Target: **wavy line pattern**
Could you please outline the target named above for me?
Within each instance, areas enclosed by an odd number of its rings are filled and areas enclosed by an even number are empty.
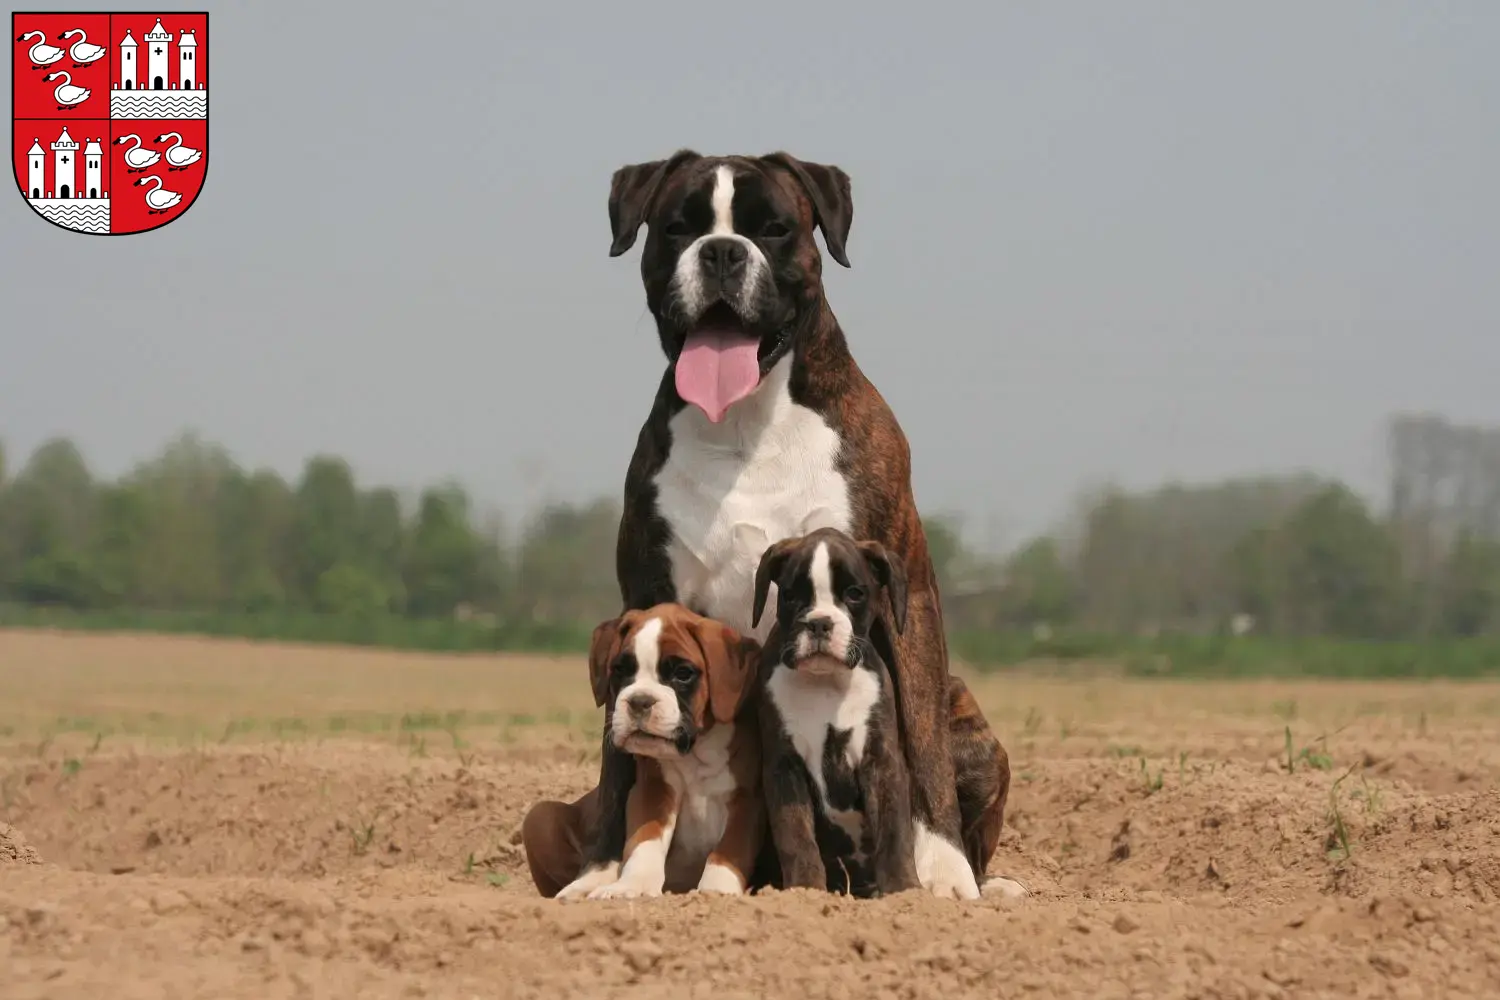
[[[117,92],[111,92],[110,113],[113,119],[133,119],[174,118],[190,119],[207,117],[207,93],[161,92]]]
[[[35,203],[30,203],[35,211],[52,222],[75,231],[91,233],[110,233],[110,210],[108,206],[98,205],[87,207],[65,204],[40,205]]]

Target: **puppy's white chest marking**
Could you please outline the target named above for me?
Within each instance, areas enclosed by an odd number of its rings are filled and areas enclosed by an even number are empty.
[[[823,766],[825,745],[830,731],[850,734],[846,749],[846,763],[856,771],[863,757],[872,713],[881,698],[880,680],[865,669],[853,669],[845,673],[826,675],[807,675],[784,666],[777,666],[767,682],[767,690],[779,714],[793,748],[805,764],[825,815],[845,829],[858,846],[863,825],[860,814],[831,807]]]
[[[671,420],[671,452],[655,479],[658,511],[672,530],[668,552],[677,599],[763,642],[774,623],[774,613],[763,617],[759,628],[750,628],[755,574],[765,549],[776,542],[826,525],[849,531],[852,519],[847,481],[836,465],[842,441],[817,412],[792,402],[789,391],[791,357],[780,360],[752,395],[732,407],[721,424],[711,424],[697,407],[687,406]],[[769,607],[775,608],[775,584],[768,593]]]
[[[683,892],[697,885],[709,855],[717,846],[726,830],[730,800],[738,787],[730,766],[730,744],[734,731],[733,724],[719,724],[700,739],[687,757],[660,760],[663,777],[676,795],[678,807],[671,847],[666,863],[667,887]]]

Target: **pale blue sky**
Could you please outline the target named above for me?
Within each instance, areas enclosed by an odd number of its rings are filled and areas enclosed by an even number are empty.
[[[848,272],[827,261],[829,294],[860,362],[895,408],[913,444],[922,509],[961,509],[1007,544],[1061,514],[1080,485],[1111,477],[1132,484],[1311,466],[1377,491],[1383,474],[1381,422],[1395,408],[1436,409],[1458,420],[1500,423],[1500,4],[1382,2],[909,4],[891,15],[789,3],[546,5],[256,2],[210,4],[211,161],[204,196],[181,221],[144,236],[97,238],[64,233],[35,218],[19,196],[1,202],[0,435],[15,462],[49,434],[74,436],[97,471],[115,475],[186,427],[291,476],[315,450],[348,456],[363,477],[409,487],[454,475],[489,504],[617,492],[663,364],[638,285],[639,249],[611,261],[605,202],[612,169],[677,149],[757,153],[783,148],[851,173],[856,205]]]

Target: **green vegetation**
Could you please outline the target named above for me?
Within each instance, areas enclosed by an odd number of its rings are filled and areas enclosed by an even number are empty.
[[[956,518],[933,515],[926,524],[954,653],[987,669],[1045,659],[1062,665],[1105,662],[1134,677],[1472,677],[1500,674],[1500,431],[1454,426],[1434,417],[1402,417],[1391,423],[1390,509],[1379,512],[1341,483],[1306,474],[1249,478],[1136,492],[1107,488],[1083,499],[1071,521],[1003,556],[974,550]],[[97,480],[70,441],[47,441],[14,473],[0,450],[0,626],[153,631],[448,651],[582,652],[595,623],[619,611],[614,559],[620,508],[615,500],[550,505],[512,531],[497,518],[477,516],[465,490],[449,482],[406,498],[392,488],[360,486],[344,460],[316,455],[292,484],[270,470],[243,470],[222,449],[188,434],[114,482]]]

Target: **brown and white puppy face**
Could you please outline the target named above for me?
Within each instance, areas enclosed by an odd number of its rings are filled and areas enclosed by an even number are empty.
[[[783,641],[782,663],[808,673],[846,670],[861,665],[869,640],[871,627],[880,612],[879,589],[885,586],[890,596],[893,622],[898,633],[904,629],[906,610],[906,579],[901,565],[876,541],[857,542],[837,529],[821,528],[807,535],[776,543],[764,552],[757,574],[753,621],[757,624],[762,616],[770,582],[778,584],[777,625]]]
[[[821,226],[831,256],[848,267],[844,246],[853,216],[849,177],[837,167],[801,161],[783,152],[759,157],[705,157],[683,150],[671,158],[619,168],[613,176],[609,206],[613,235],[611,257],[630,249],[642,224],[649,226],[641,264],[648,305],[657,321],[662,350],[677,369],[678,392],[717,422],[731,404],[753,391],[762,376],[793,349],[796,335],[819,305],[822,263],[812,231]]]
[[[599,625],[594,631],[590,656],[590,673],[596,704],[606,705],[611,742],[620,749],[636,755],[665,758],[690,754],[699,736],[714,724],[733,721],[758,662],[760,645],[719,622],[699,616],[679,604],[665,604],[643,611],[633,611]]]

